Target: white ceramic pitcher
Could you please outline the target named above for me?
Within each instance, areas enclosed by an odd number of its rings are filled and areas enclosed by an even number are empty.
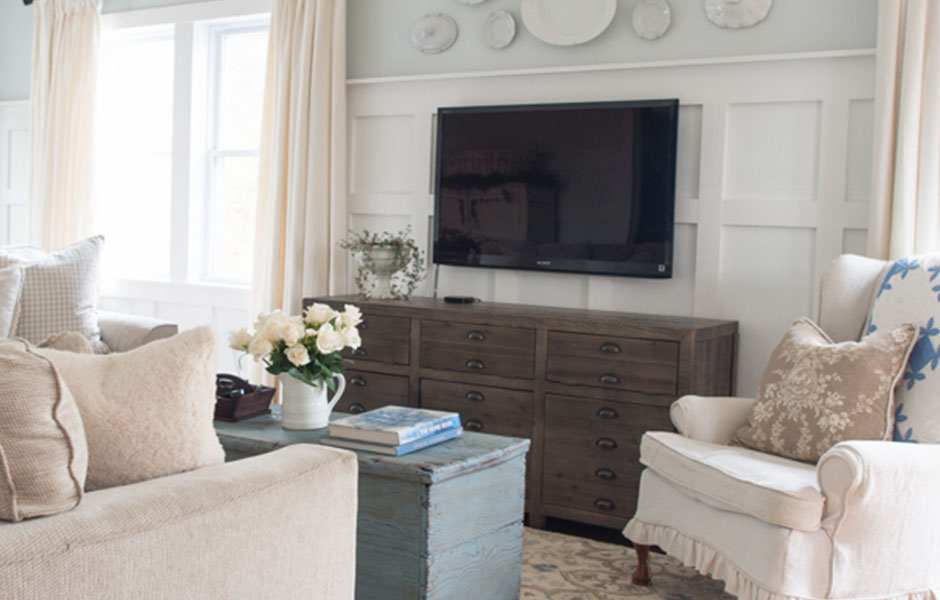
[[[278,375],[280,383],[280,391],[282,407],[282,427],[286,429],[301,430],[309,430],[325,428],[329,423],[329,417],[333,409],[342,396],[346,385],[345,377],[339,373],[333,374],[338,384],[332,400],[328,400],[328,389],[324,382],[319,382],[315,385],[310,385],[286,373],[282,373]]]

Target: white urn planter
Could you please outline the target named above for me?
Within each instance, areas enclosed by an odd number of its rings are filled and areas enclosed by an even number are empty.
[[[322,429],[328,426],[331,412],[342,396],[345,389],[346,383],[344,376],[337,372],[333,376],[337,381],[337,386],[332,399],[328,399],[328,389],[324,382],[319,382],[315,385],[308,384],[286,373],[277,375],[280,382],[280,395],[282,406],[282,427],[286,429],[300,430]]]
[[[389,299],[395,297],[392,287],[392,276],[401,268],[394,249],[379,247],[375,247],[368,251],[371,261],[372,273],[375,278],[375,286],[371,293],[371,298],[382,299]]]

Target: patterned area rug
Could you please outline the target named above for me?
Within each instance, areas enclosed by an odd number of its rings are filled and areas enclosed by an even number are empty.
[[[653,585],[648,587],[631,585],[630,578],[636,564],[633,548],[552,532],[525,527],[524,531],[521,600],[616,600],[624,598],[654,600],[733,600],[733,596],[723,593],[723,583],[700,575],[693,569],[682,566],[676,559],[656,553],[650,553]]]

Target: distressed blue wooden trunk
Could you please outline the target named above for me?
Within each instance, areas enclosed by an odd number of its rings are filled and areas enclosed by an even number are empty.
[[[467,433],[457,439],[398,458],[358,451],[360,473],[357,548],[357,599],[518,599],[520,590],[525,468],[525,456],[530,440],[473,433]],[[234,423],[215,422],[228,461],[262,453],[293,443],[316,443],[327,431],[292,431],[281,429],[277,406],[273,414]]]

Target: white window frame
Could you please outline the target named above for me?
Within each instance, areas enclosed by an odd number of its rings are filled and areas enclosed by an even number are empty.
[[[101,27],[103,31],[164,25],[173,25],[175,38],[170,223],[171,235],[169,281],[153,281],[122,279],[103,282],[102,295],[129,298],[163,298],[200,297],[205,304],[207,293],[217,299],[216,306],[243,309],[249,288],[246,284],[200,281],[203,274],[203,243],[206,203],[203,182],[208,175],[203,157],[207,148],[207,115],[202,111],[194,110],[194,106],[207,106],[209,57],[197,54],[199,49],[207,47],[200,36],[208,35],[212,26],[200,22],[224,19],[236,27],[239,22],[257,23],[270,18],[272,0],[214,0],[210,1],[106,14],[101,15]]]

